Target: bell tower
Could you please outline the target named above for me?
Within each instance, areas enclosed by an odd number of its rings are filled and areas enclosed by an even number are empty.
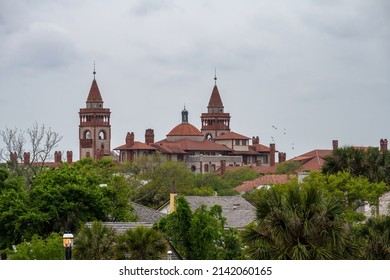
[[[216,82],[217,79],[216,74],[214,78],[215,83],[207,108],[209,112],[201,114],[201,120],[202,126],[201,131],[205,137],[206,140],[212,140],[216,137],[224,134],[230,132],[230,114],[224,112],[224,107],[219,92]]]
[[[96,72],[94,67],[93,75],[94,76],[90,90],[87,99],[85,108],[81,108],[79,112],[80,121],[79,128],[79,139],[80,159],[90,157],[97,160],[103,157],[111,155],[111,149],[110,144],[111,140],[110,109],[103,107],[103,101],[95,78]]]

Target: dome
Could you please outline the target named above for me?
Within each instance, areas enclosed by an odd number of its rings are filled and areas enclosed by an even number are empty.
[[[202,136],[203,138],[203,135],[199,129],[198,129],[194,126],[188,123],[181,123],[172,129],[167,135],[168,136]]]

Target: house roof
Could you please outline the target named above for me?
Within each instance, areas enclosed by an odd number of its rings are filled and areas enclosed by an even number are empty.
[[[196,127],[189,123],[181,123],[172,129],[167,135],[168,136],[203,136],[203,135],[200,130],[196,128]]]
[[[208,107],[223,107],[223,104],[220,96],[219,91],[217,87],[217,85],[214,85],[211,96],[209,102]]]
[[[250,138],[246,136],[239,134],[235,132],[231,131],[231,132],[226,133],[222,135],[220,135],[214,138],[214,140],[249,140]]]
[[[301,167],[297,170],[297,172],[308,171],[320,171],[325,161],[324,158],[332,154],[333,150],[327,149],[317,149],[306,153],[293,158],[288,161],[297,161],[301,163]]]
[[[133,145],[129,147],[125,144],[120,146],[116,148],[113,149],[115,150],[155,150],[157,149],[153,147],[144,143],[137,141],[135,141]]]
[[[163,140],[151,145],[156,148],[162,151],[171,152],[175,153],[175,150],[178,154],[178,152],[201,151],[212,151],[225,152],[232,151],[231,149],[223,145],[218,144],[211,141],[204,140],[202,141],[196,141],[189,139],[182,139],[174,141],[168,141],[165,139]]]
[[[138,218],[138,222],[147,223],[153,224],[159,221],[165,214],[158,211],[149,207],[136,203],[132,202],[131,205],[134,207],[133,212]]]
[[[283,184],[297,177],[297,175],[295,174],[268,174],[250,181],[246,181],[234,189],[241,193],[253,190],[259,187],[266,185],[270,185]]]
[[[222,214],[226,219],[226,227],[232,227],[236,228],[241,229],[245,226],[250,223],[256,218],[255,207],[242,197],[240,196],[184,196],[189,204],[192,211],[198,208],[202,205],[204,205],[209,208],[215,205],[220,205],[222,209]]]
[[[259,152],[270,152],[270,148],[269,147],[262,144],[252,144],[254,145],[250,145],[249,148],[252,149],[253,149]]]
[[[96,80],[94,79],[91,86],[89,94],[87,100],[87,102],[103,102],[98,86]]]

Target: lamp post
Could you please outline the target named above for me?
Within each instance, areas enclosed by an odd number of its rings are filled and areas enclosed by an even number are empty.
[[[63,236],[63,243],[65,250],[65,259],[67,260],[71,260],[72,258],[72,249],[74,236],[70,232],[66,232]]]

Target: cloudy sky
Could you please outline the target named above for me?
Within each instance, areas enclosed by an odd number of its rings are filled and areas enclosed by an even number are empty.
[[[231,115],[231,130],[249,137],[259,136],[262,144],[275,143],[277,150],[286,152],[288,158],[319,148],[331,148],[332,139],[338,139],[341,145],[378,146],[381,138],[390,138],[390,1],[384,0],[295,1],[281,0],[186,0],[92,0],[88,1],[68,0],[0,0],[0,129],[17,127],[23,129],[31,127],[34,121],[49,126],[64,137],[58,150],[72,150],[78,160],[78,110],[83,108],[93,79],[93,66],[96,61],[96,77],[105,105],[112,110],[112,148],[124,144],[126,132],[135,132],[136,140],[143,141],[145,129],[153,127],[157,140],[161,140],[176,125],[181,122],[181,111],[185,105],[189,112],[189,122],[200,128],[200,114],[206,111],[213,86],[215,68],[218,76],[217,83],[225,108]]]

